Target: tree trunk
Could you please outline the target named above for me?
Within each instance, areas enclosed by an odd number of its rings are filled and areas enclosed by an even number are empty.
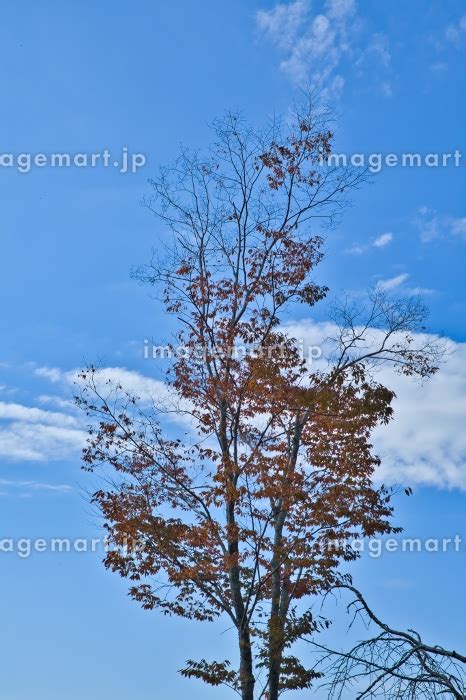
[[[242,594],[239,560],[239,543],[236,531],[235,500],[228,500],[226,504],[226,516],[228,531],[228,553],[231,558],[232,563],[229,570],[229,582],[233,606],[235,614],[239,640],[241,696],[243,700],[254,700],[254,694],[255,678],[253,672],[253,660],[249,624]],[[227,419],[226,404],[223,400],[221,408],[221,415],[219,435],[219,439],[222,450],[222,456],[226,464],[230,461],[227,434]],[[232,474],[230,476],[232,488],[236,488],[236,475]]]
[[[254,693],[255,679],[253,673],[253,667],[251,643],[250,638],[249,631],[247,628],[239,631],[240,665],[241,693],[242,700],[254,700]]]
[[[240,660],[240,671],[241,693],[242,700],[254,700],[254,690],[255,680],[253,672],[253,664],[251,643],[249,626],[246,615],[241,589],[239,566],[233,565],[230,570],[230,586],[237,623],[238,629]],[[238,543],[234,541],[229,543],[229,554],[236,557],[238,553]]]
[[[239,640],[241,693],[242,700],[253,700],[254,696],[254,687],[255,681],[253,673],[253,666],[251,642],[248,622],[241,589],[240,570],[238,564],[236,563],[231,566],[229,573],[230,588],[237,624]],[[235,538],[229,541],[228,549],[229,555],[235,560],[237,560],[239,549],[238,541]],[[234,504],[230,502],[227,507],[227,519],[229,526],[233,526],[235,522],[234,515]]]
[[[286,582],[282,581],[283,557],[283,533],[287,512],[281,499],[276,505],[277,510],[275,518],[274,529],[273,555],[271,565],[272,590],[271,595],[271,614],[269,622],[269,666],[268,689],[268,700],[278,700],[280,679],[284,646],[284,632],[287,610],[289,602]],[[301,418],[298,414],[295,421],[289,456],[289,465],[290,473],[294,471],[297,461],[303,425]]]
[[[283,621],[280,612],[280,604],[282,591],[281,580],[281,574],[282,564],[281,560],[282,554],[281,550],[283,527],[286,514],[280,504],[280,509],[275,522],[274,549],[274,553],[271,565],[272,571],[272,582],[271,613],[269,623],[269,633],[268,637],[269,653],[268,700],[278,700],[280,675],[283,650]]]

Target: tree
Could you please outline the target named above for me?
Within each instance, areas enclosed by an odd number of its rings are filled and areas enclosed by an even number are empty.
[[[313,618],[309,602],[339,582],[338,564],[358,556],[347,542],[352,538],[398,531],[391,523],[391,491],[373,484],[372,475],[379,462],[370,443],[371,430],[391,419],[393,393],[376,379],[373,370],[376,363],[390,363],[401,372],[427,377],[436,370],[437,349],[414,333],[421,328],[425,309],[414,299],[392,301],[378,289],[371,294],[366,325],[348,303],[343,307],[334,341],[335,354],[327,367],[318,370],[305,364],[297,344],[281,323],[285,311],[298,304],[307,311],[326,297],[327,288],[316,283],[313,272],[322,257],[321,224],[332,224],[346,202],[346,192],[364,180],[364,172],[325,165],[333,139],[325,113],[314,108],[311,101],[284,124],[275,119],[265,131],[255,130],[234,113],[214,123],[215,140],[208,154],[184,150],[175,164],[153,181],[154,195],[145,202],[172,234],[167,253],[136,273],[139,277],[163,292],[163,302],[178,324],[173,361],[167,379],[172,409],[155,398],[150,406],[111,383],[103,384],[95,367],[84,371],[78,403],[93,419],[83,461],[89,470],[108,464],[115,477],[94,494],[93,501],[103,515],[112,547],[104,565],[131,581],[130,595],[146,608],[208,622],[224,614],[238,631],[239,669],[228,661],[188,661],[182,675],[229,686],[245,700],[263,697],[274,700],[284,691],[308,688],[318,673],[305,667],[291,651],[295,642],[329,622]],[[168,434],[163,420],[168,409],[190,420],[190,439]],[[123,548],[127,540],[139,541],[139,547]]]
[[[347,688],[359,689],[356,696],[358,700],[377,697],[388,698],[426,699],[447,698],[462,700],[466,697],[466,656],[454,650],[448,650],[441,646],[425,643],[415,630],[396,630],[381,620],[370,607],[360,591],[350,584],[338,584],[339,589],[351,591],[353,599],[346,609],[353,614],[352,624],[358,615],[376,629],[374,636],[359,642],[350,651],[334,651],[311,640],[309,641],[319,653],[325,652],[319,665],[327,663],[326,676],[330,678],[329,689],[329,699],[340,699]]]

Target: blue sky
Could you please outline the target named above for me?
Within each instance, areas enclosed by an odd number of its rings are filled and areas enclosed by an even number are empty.
[[[377,560],[366,556],[353,571],[380,611],[395,624],[418,627],[433,641],[464,647],[465,602],[460,586],[466,572],[466,440],[463,427],[466,407],[466,291],[464,281],[466,242],[466,145],[463,138],[466,113],[466,7],[461,0],[393,2],[386,0],[299,0],[278,6],[266,0],[138,2],[6,2],[0,8],[0,153],[102,152],[106,147],[117,159],[123,148],[146,155],[147,164],[136,173],[120,174],[116,168],[36,167],[23,174],[14,167],[0,166],[0,238],[2,247],[0,285],[0,538],[90,537],[99,535],[99,523],[86,504],[85,493],[92,485],[78,467],[83,422],[69,404],[74,370],[91,360],[119,370],[134,387],[156,381],[158,368],[142,359],[143,338],[165,339],[162,309],[130,277],[130,267],[148,261],[157,224],[139,202],[148,189],[147,179],[176,155],[180,142],[201,147],[209,141],[208,122],[227,108],[240,108],[257,124],[273,112],[286,112],[304,84],[319,84],[338,117],[336,150],[351,153],[448,153],[465,150],[461,167],[386,167],[356,194],[339,227],[328,234],[325,260],[318,273],[335,295],[344,290],[357,294],[375,283],[405,294],[420,293],[431,310],[430,329],[449,338],[453,355],[427,387],[396,384],[398,417],[378,440],[387,480],[408,482],[416,488],[414,497],[397,499],[398,520],[409,536],[440,537],[462,534],[465,542],[462,553],[385,554]],[[223,694],[182,679],[175,673],[187,657],[229,655],[232,641],[222,624],[211,629],[143,612],[125,597],[125,584],[103,570],[97,554],[0,553],[2,638],[2,699],[19,700],[162,698],[221,698]],[[293,318],[310,334],[327,318],[325,309],[313,318]]]

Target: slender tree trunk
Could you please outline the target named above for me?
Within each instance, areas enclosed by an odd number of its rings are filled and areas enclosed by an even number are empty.
[[[255,680],[253,672],[253,664],[250,634],[241,588],[240,573],[239,565],[235,564],[230,569],[229,575],[231,592],[233,604],[237,621],[239,644],[241,693],[242,700],[254,700],[254,690]],[[234,539],[229,542],[229,553],[235,560],[238,555],[238,541]],[[233,504],[229,503],[227,507],[228,519],[228,524],[234,524]]]
[[[253,666],[251,642],[248,628],[239,631],[240,663],[241,693],[242,700],[254,700],[254,695],[255,679],[253,673]]]
[[[241,588],[240,571],[238,563],[234,563],[231,567],[229,573],[230,588],[237,624],[239,642],[240,662],[240,675],[242,700],[254,700],[254,690],[255,680],[253,672],[253,664],[250,634]],[[239,546],[237,538],[231,538],[228,544],[228,549],[230,557],[236,562],[238,557],[239,550]],[[230,528],[235,528],[234,503],[230,501],[227,505],[227,521]]]
[[[236,532],[235,501],[230,499],[226,504],[226,516],[228,531],[228,552],[231,562],[229,573],[229,580],[233,606],[235,613],[237,624],[239,643],[241,696],[243,700],[254,700],[254,692],[255,680],[253,672],[253,660],[249,624],[242,594],[239,561],[239,544]],[[225,462],[229,461],[228,446],[226,435],[226,409],[224,404],[222,408],[220,431],[220,442]],[[231,484],[234,489],[236,485],[235,476],[231,475]]]
[[[281,560],[282,554],[281,550],[283,527],[286,513],[280,506],[280,510],[276,518],[274,540],[274,552],[271,565],[272,573],[271,613],[269,623],[269,636],[268,640],[269,648],[268,700],[278,700],[280,675],[283,650],[283,622],[280,609],[280,603],[282,595],[282,589],[281,574],[282,564]]]
[[[283,531],[287,514],[286,508],[281,500],[277,505],[277,511],[275,519],[273,553],[271,568],[272,568],[271,614],[269,624],[269,667],[268,690],[268,700],[278,700],[281,669],[283,657],[284,643],[284,632],[287,610],[289,603],[289,596],[286,583],[282,579],[282,572],[284,564],[282,547],[283,543]],[[297,415],[295,421],[289,456],[289,470],[293,472],[297,462],[302,430],[301,416]]]

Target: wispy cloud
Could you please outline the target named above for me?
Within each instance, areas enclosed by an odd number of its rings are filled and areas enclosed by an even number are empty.
[[[35,401],[60,410],[47,410],[43,407],[13,402],[0,401],[0,458],[15,462],[49,462],[77,458],[87,438],[87,421],[84,415],[76,411],[70,400],[79,372],[78,370],[65,371],[55,367],[36,367],[33,374],[50,382],[54,388],[54,394],[43,394]],[[99,374],[99,380],[103,383],[109,380],[121,384],[130,393],[140,397],[144,403],[157,399],[162,402],[169,399],[167,389],[163,383],[141,374],[119,367],[103,368]]]
[[[296,84],[305,82],[321,86],[325,84],[327,89],[340,90],[344,83],[343,77],[338,71],[338,67],[343,57],[351,52],[351,22],[356,10],[354,0],[327,0],[322,13],[316,14],[311,13],[310,3],[305,0],[296,0],[295,2],[280,4],[268,11],[260,10],[256,16],[258,27],[264,34],[284,55],[280,67]]]
[[[71,399],[65,399],[55,395],[42,394],[37,397],[38,402],[44,405],[50,405],[68,411],[71,409],[74,409],[74,405]]]
[[[437,294],[437,290],[433,289],[434,288],[418,287],[414,287],[409,289],[409,293],[413,295],[420,296],[431,296]]]
[[[0,457],[5,460],[42,462],[61,460],[78,455],[86,436],[85,425],[70,413],[70,406],[66,405],[66,410],[58,411],[45,410],[36,406],[0,401]]]
[[[31,480],[16,480],[0,478],[0,488],[5,492],[13,494],[19,490],[26,493],[37,492],[46,492],[60,494],[65,494],[69,493],[73,490],[70,485],[64,484],[47,483]]]
[[[368,243],[364,244],[355,244],[344,252],[355,255],[361,255],[370,250],[374,248],[380,249],[385,247],[390,244],[393,240],[393,234],[389,232],[380,235],[372,241]]]
[[[391,64],[391,55],[388,38],[385,34],[379,33],[374,34],[370,43],[367,50],[368,54],[371,54],[377,56],[383,64],[387,67]]]
[[[49,425],[61,427],[77,427],[77,422],[74,417],[58,412],[47,411],[34,407],[30,407],[15,403],[6,403],[0,401],[0,420],[12,420],[29,423],[41,423],[45,425]]]
[[[128,394],[137,398],[141,404],[148,406],[156,406],[162,409],[165,420],[177,422],[185,427],[191,427],[191,420],[188,414],[189,408],[189,403],[179,398],[164,382],[145,375],[139,372],[122,367],[103,367],[98,369],[95,380],[104,391],[108,383],[114,387],[118,385]],[[81,370],[75,369],[68,371],[63,371],[58,368],[39,367],[35,371],[38,375],[48,377],[53,384],[59,383],[69,395],[71,390],[76,391],[81,383]],[[176,411],[179,407],[182,411]]]
[[[439,214],[437,211],[426,206],[423,206],[418,209],[414,222],[415,225],[418,230],[421,241],[426,243],[445,236],[450,236],[462,238],[466,240],[466,217],[454,217],[449,215]]]
[[[450,232],[452,235],[461,237],[466,239],[466,217],[461,217],[463,218],[449,219]]]
[[[448,25],[445,31],[445,36],[448,41],[456,46],[462,45],[466,46],[466,13],[456,22]]]
[[[393,89],[391,84],[387,81],[382,81],[380,84],[380,88],[383,95],[388,98],[393,96]]]
[[[369,246],[365,245],[359,245],[355,244],[349,248],[344,251],[346,253],[352,255],[361,255],[369,249]]]
[[[382,248],[386,246],[393,241],[393,234],[389,232],[386,233],[384,233],[379,236],[374,240],[373,245],[374,246],[378,248]]]
[[[270,11],[258,10],[256,18],[260,30],[280,48],[288,51],[292,49],[297,35],[308,18],[309,10],[309,4],[308,0],[297,0],[289,4],[281,4],[276,6]]]
[[[396,288],[402,285],[406,282],[409,277],[409,273],[403,273],[394,277],[384,280],[380,280],[377,282],[377,286],[380,290],[385,291],[391,290]]]
[[[440,76],[444,74],[448,69],[448,64],[444,61],[436,61],[430,65],[430,69],[432,73],[438,76]]]
[[[39,367],[35,369],[35,374],[40,377],[47,379],[55,383],[62,381],[64,373],[60,370],[56,368],[44,367]]]
[[[296,84],[306,84],[323,89],[323,92],[335,94],[341,91],[345,83],[343,62],[350,58],[353,67],[357,66],[359,74],[373,64],[375,56],[379,65],[385,68],[389,66],[391,58],[387,37],[379,32],[365,37],[364,48],[359,47],[356,40],[363,26],[357,13],[356,0],[327,0],[320,4],[321,11],[316,13],[308,0],[296,0],[292,2],[278,4],[270,10],[259,10],[255,16],[259,30],[283,55],[279,68]],[[391,86],[386,81],[382,90],[386,95],[391,94]]]
[[[39,462],[63,460],[78,455],[80,450],[83,446],[86,436],[85,430],[74,429],[43,424],[14,421],[0,426],[0,457],[14,461],[30,461]]]
[[[103,367],[99,369],[96,377],[100,383],[111,382],[122,385],[124,390],[136,396],[143,401],[150,400],[154,397],[161,398],[166,395],[167,391],[165,384],[158,380],[151,378],[140,373],[123,367]],[[80,384],[80,378],[81,370],[76,369],[65,371],[55,367],[39,367],[34,370],[36,375],[47,379],[54,384],[60,384],[67,387],[69,392],[75,385]],[[51,397],[46,395],[49,402],[56,400],[56,397]]]

